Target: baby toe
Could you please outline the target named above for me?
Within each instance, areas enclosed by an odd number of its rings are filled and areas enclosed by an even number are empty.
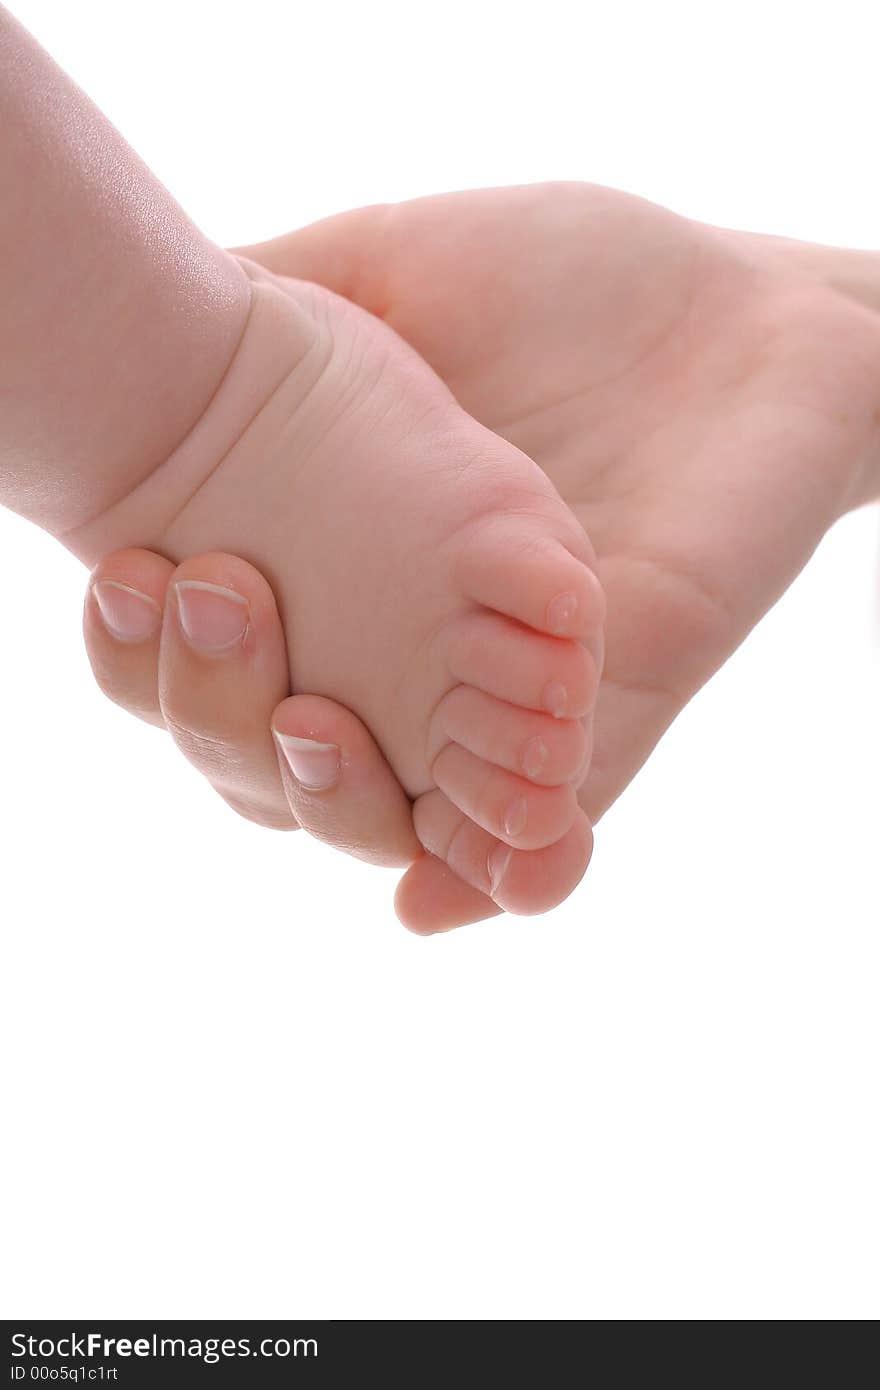
[[[497,839],[466,816],[438,789],[419,798],[414,805],[414,823],[417,835],[428,852],[443,860],[463,881],[489,895],[504,910],[519,915],[531,915],[548,911],[568,897],[586,872],[592,849],[592,831],[582,811],[578,810],[574,822],[566,833],[552,845],[532,851],[517,850]]]
[[[451,741],[460,745],[478,758],[518,775],[540,786],[555,786],[576,779],[583,771],[588,759],[589,734],[583,723],[577,720],[554,719],[551,715],[509,704],[470,686],[458,685],[443,698],[436,710],[430,734],[428,756],[431,763],[444,745]]]
[[[512,618],[540,632],[559,637],[585,639],[600,628],[605,614],[604,594],[595,573],[552,535],[536,530],[536,521],[524,522],[521,517],[500,515],[481,527],[466,544],[459,559],[458,579],[465,596],[474,602]]]
[[[447,633],[446,661],[450,675],[458,682],[470,686],[507,703],[546,713],[557,719],[580,719],[592,710],[598,688],[598,669],[594,655],[578,642],[545,635],[525,628],[508,618],[481,608],[452,624]]]
[[[518,849],[535,850],[550,845],[567,832],[577,813],[576,793],[570,784],[549,787],[539,786],[487,762],[455,743],[448,743],[432,765],[432,775],[436,785],[460,811],[489,833]]]
[[[567,833],[551,846],[531,853],[514,851],[506,862],[502,876],[498,877],[496,867],[493,900],[508,912],[519,915],[531,915],[549,911],[567,898],[582,879],[588,867],[593,847],[592,829],[583,811],[579,809],[574,822]],[[505,853],[500,843],[496,853],[500,859]]]

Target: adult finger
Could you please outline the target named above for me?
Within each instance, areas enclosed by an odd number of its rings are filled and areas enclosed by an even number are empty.
[[[413,828],[410,801],[368,730],[352,712],[326,698],[299,694],[282,701],[272,718],[281,774],[289,803],[299,823],[319,840],[368,862],[388,866],[409,864],[422,851]]]
[[[175,566],[164,557],[145,550],[128,549],[116,552],[101,560],[90,576],[83,612],[83,633],[88,656],[97,684],[110,699],[146,722],[164,727],[158,692],[158,671],[160,640],[167,587]]]
[[[238,813],[264,826],[289,830],[296,825],[281,783],[270,727],[271,711],[289,689],[290,679],[286,644],[272,589],[262,575],[244,560],[224,553],[213,552],[188,559],[174,569],[168,584],[158,666],[158,698],[164,721],[181,751]]]

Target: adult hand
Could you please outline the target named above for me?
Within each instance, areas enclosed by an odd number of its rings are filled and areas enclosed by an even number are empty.
[[[590,819],[596,820],[627,784],[669,723],[791,581],[833,519],[864,498],[866,461],[876,449],[880,330],[876,316],[848,297],[852,288],[805,248],[698,225],[635,198],[587,185],[554,185],[453,195],[349,213],[244,252],[275,271],[321,282],[381,316],[418,349],[474,415],[538,460],[597,545],[608,610],[605,672],[596,717],[593,763],[580,797]],[[418,859],[400,884],[398,908],[409,925],[444,926],[496,910],[487,898],[454,884],[442,859],[467,876],[456,837],[461,818],[437,791],[415,805],[417,831],[435,855]]]

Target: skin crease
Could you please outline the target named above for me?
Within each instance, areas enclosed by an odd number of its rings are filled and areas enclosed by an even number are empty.
[[[830,524],[844,511],[876,496],[880,421],[880,321],[853,296],[871,301],[871,253],[836,253],[702,226],[627,195],[587,185],[552,185],[451,195],[344,215],[245,252],[273,269],[326,284],[384,318],[430,362],[468,411],[540,462],[596,545],[608,605],[605,669],[596,715],[593,764],[579,797],[595,821],[627,785],[671,721],[790,583]],[[429,929],[492,914],[497,909],[433,858],[422,858],[402,880],[397,905],[408,925]],[[437,792],[423,814],[442,815]]]

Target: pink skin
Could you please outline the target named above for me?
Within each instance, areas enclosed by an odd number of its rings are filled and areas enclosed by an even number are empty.
[[[416,861],[397,897],[402,916],[420,929],[444,927],[486,911],[485,887],[517,911],[545,905],[544,887],[565,893],[586,864],[590,837],[562,782],[547,788],[528,773],[546,715],[569,719],[588,704],[602,666],[601,597],[584,528],[595,538],[608,605],[607,666],[596,710],[593,760],[579,794],[593,818],[621,791],[673,717],[785,587],[835,516],[877,492],[878,338],[874,257],[842,255],[706,228],[609,190],[559,186],[458,195],[347,215],[254,250],[246,264],[203,238],[110,126],[1,7],[0,170],[4,255],[0,262],[0,376],[3,386],[0,500],[56,534],[88,562],[120,545],[148,543],[187,562],[169,590],[170,562],[137,554],[146,589],[111,560],[90,596],[87,623],[135,624],[127,642],[105,636],[129,662],[122,673],[104,649],[103,684],[150,716],[165,712],[189,754],[246,813],[277,801],[263,730],[250,729],[256,766],[230,769],[225,752],[248,724],[205,679],[222,662],[242,680],[278,671],[283,630],[301,683],[326,696],[288,712],[281,777],[304,824],[368,854],[367,792],[381,787],[392,817],[378,827],[396,855],[415,842],[404,799],[361,724],[347,722],[329,695],[363,712],[412,796],[420,835],[436,855]],[[474,746],[452,759],[434,744],[439,706],[460,683],[509,706],[498,754],[520,763],[473,777]],[[266,569],[282,609],[271,622],[265,584],[205,547],[241,547]],[[174,643],[201,675],[201,715],[175,685]],[[491,713],[475,705],[471,743],[491,744]],[[333,786],[314,786],[321,758],[338,771]],[[521,801],[534,795],[539,812],[522,822]],[[358,785],[361,802],[346,822],[346,797]],[[501,659],[486,663],[477,628]],[[308,776],[287,785],[305,751]],[[511,756],[524,713],[534,719]],[[442,793],[430,770],[444,756]],[[537,894],[523,903],[530,867]]]
[[[0,245],[0,384],[0,501],[58,536],[92,519],[147,478],[178,444],[212,398],[242,335],[250,302],[248,281],[234,258],[205,239],[111,125],[0,4]]]
[[[472,413],[537,459],[596,542],[608,605],[605,669],[596,712],[593,762],[580,790],[580,803],[594,821],[619,795],[670,722],[790,582],[834,518],[879,493],[880,273],[872,253],[845,253],[704,227],[628,196],[589,186],[555,185],[457,195],[343,215],[247,253],[273,268],[323,282],[384,317],[425,356]],[[414,931],[442,930],[498,911],[485,895],[487,864],[474,829],[438,789],[416,803],[415,826],[433,854],[417,857],[398,889],[397,911]],[[288,786],[300,820],[330,842],[363,851],[365,843],[346,822],[345,785],[355,766],[350,759],[336,786],[303,805],[302,793]],[[386,770],[364,751],[360,788],[375,778],[376,806],[391,795]],[[407,845],[406,806],[397,796],[396,844]],[[504,876],[511,903],[517,895],[518,854]],[[334,734],[344,741],[357,735],[338,710]],[[275,717],[296,722],[297,697]],[[495,760],[509,769],[509,756],[499,747]]]
[[[480,829],[491,890],[507,906],[499,843],[527,858],[558,843],[576,848],[551,888],[543,856],[537,906],[563,897],[587,866],[590,836],[571,784],[581,773],[584,738],[557,742],[552,763],[542,752],[547,715],[564,722],[589,719],[597,691],[604,603],[587,537],[545,474],[517,448],[469,416],[429,365],[385,323],[326,287],[282,275],[208,243],[89,101],[0,7],[0,172],[4,255],[0,262],[0,369],[5,405],[0,414],[0,500],[50,531],[89,565],[123,545],[147,545],[176,561],[222,549],[245,552],[270,576],[280,622],[303,687],[363,718],[410,798],[435,791],[435,763],[447,798]],[[177,638],[210,661],[256,653],[258,596],[191,569],[178,573],[161,598],[109,570],[95,577],[92,615],[136,661],[159,640],[159,619],[174,622]],[[325,769],[343,771],[349,750],[321,737],[315,706],[306,731],[277,729],[280,752],[303,792],[326,791]],[[160,702],[180,744],[223,785],[229,782],[214,741],[179,719],[160,663]],[[490,698],[471,704],[470,747],[457,749],[440,707],[460,687]],[[517,768],[495,767],[474,749],[496,739]],[[530,910],[520,871],[509,906]]]

